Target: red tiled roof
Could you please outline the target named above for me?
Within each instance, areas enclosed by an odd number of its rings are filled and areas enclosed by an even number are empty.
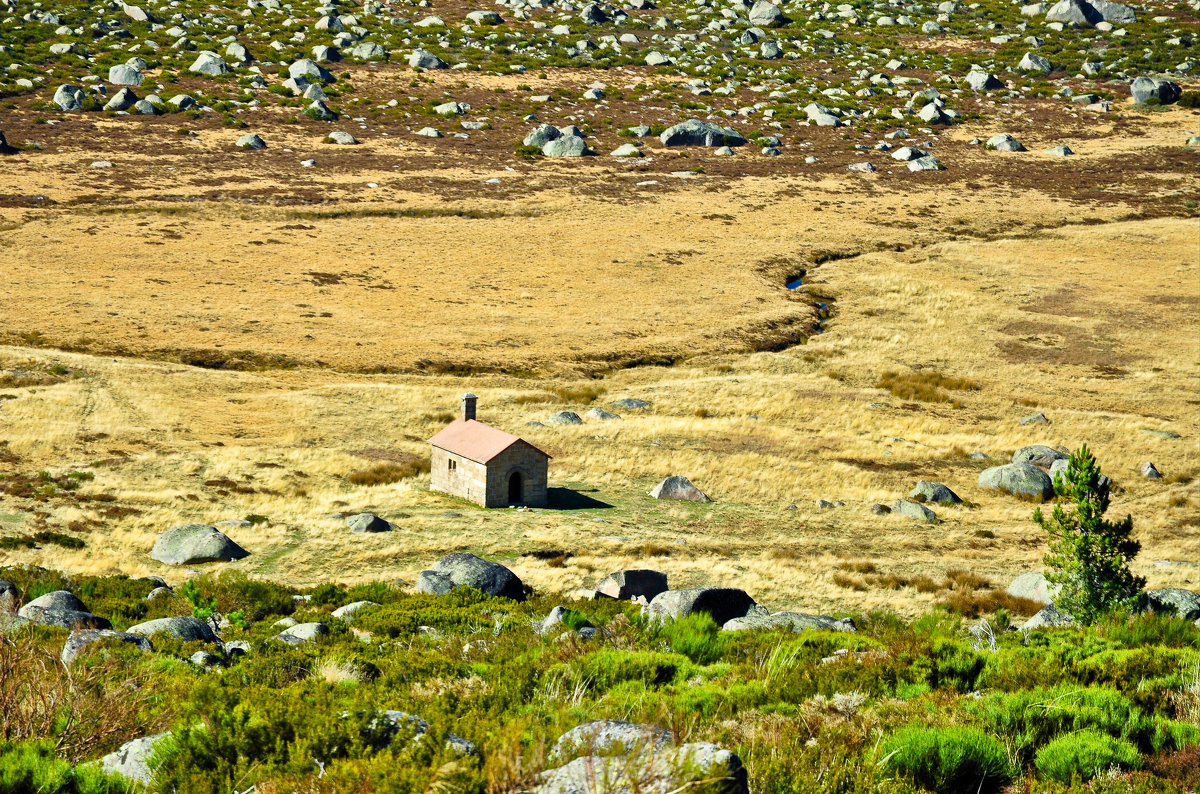
[[[431,438],[429,444],[477,462],[485,464],[515,443],[524,441],[518,437],[475,420],[456,419]],[[544,454],[549,458],[548,454],[539,449]]]

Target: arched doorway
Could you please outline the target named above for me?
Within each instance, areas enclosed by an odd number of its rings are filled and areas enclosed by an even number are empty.
[[[508,485],[508,504],[523,504],[523,485],[521,473],[519,471],[515,471],[510,474]]]

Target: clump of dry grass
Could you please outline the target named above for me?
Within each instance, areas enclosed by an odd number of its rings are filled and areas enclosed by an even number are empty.
[[[954,590],[937,602],[938,605],[969,618],[974,618],[1003,609],[1015,615],[1032,616],[1042,609],[1043,604],[1029,599],[1014,596],[1002,591],[988,590],[984,591],[974,590]]]
[[[867,583],[862,579],[850,576],[842,572],[834,572],[832,580],[837,586],[856,591],[865,592],[868,588]]]
[[[657,557],[661,556],[666,557],[671,555],[675,549],[671,546],[653,541],[648,541],[641,546],[641,553],[644,558]]]
[[[426,458],[411,457],[403,461],[390,461],[379,464],[368,469],[353,471],[345,477],[351,484],[359,486],[373,486],[389,484],[430,472],[431,466],[430,461]]]
[[[975,391],[981,387],[978,382],[968,378],[947,376],[935,371],[922,371],[906,373],[886,371],[875,384],[876,388],[885,389],[900,399],[924,402],[949,403],[958,402],[942,390],[961,391]]]
[[[353,661],[337,656],[326,656],[318,661],[313,670],[313,675],[331,684],[361,683],[364,679],[363,671]]]
[[[874,573],[878,570],[875,563],[868,561],[845,561],[838,564],[838,568],[844,571],[865,574]]]

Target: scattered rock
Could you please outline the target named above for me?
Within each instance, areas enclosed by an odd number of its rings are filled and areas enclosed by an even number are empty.
[[[1150,606],[1153,611],[1172,615],[1185,620],[1193,621],[1200,617],[1200,594],[1182,588],[1164,588],[1146,592]]]
[[[92,646],[98,643],[130,644],[136,646],[141,652],[152,652],[153,648],[149,641],[144,637],[130,633],[100,629],[84,629],[72,631],[65,643],[61,655],[62,661],[66,664],[72,663],[75,658]]]
[[[548,754],[550,760],[561,763],[583,756],[602,756],[627,755],[650,749],[660,749],[673,743],[673,737],[670,731],[655,726],[610,719],[600,719],[580,724],[563,734],[558,738]]]
[[[780,7],[767,0],[756,0],[749,12],[748,18],[751,25],[759,27],[773,27],[786,24],[787,20]]]
[[[17,611],[18,616],[32,623],[74,629],[88,628],[93,629],[111,629],[111,623],[105,618],[92,614],[78,598],[68,591],[63,590],[48,593],[30,601]]]
[[[107,773],[121,776],[131,781],[148,786],[152,783],[155,770],[151,764],[162,743],[170,740],[170,733],[163,733],[129,741],[122,745],[115,751],[101,758],[100,763],[102,769]]]
[[[377,602],[365,601],[356,601],[333,610],[332,615],[347,622],[351,622],[353,618],[357,613],[366,608],[372,606],[378,606]]]
[[[456,553],[443,558],[430,570],[421,572],[417,588],[418,592],[432,593],[438,595],[449,591],[445,589],[447,581],[450,589],[465,586],[470,586],[487,594],[522,601],[525,597],[522,581],[506,567],[497,563],[485,560],[468,553]]]
[[[711,743],[690,743],[675,747],[671,746],[630,756],[581,756],[558,768],[543,772],[532,794],[577,794],[594,791],[617,792],[639,792],[643,794],[665,794],[692,789],[732,794],[748,794],[747,773],[740,759],[736,754]],[[603,789],[597,789],[596,781],[603,781]]]
[[[658,594],[668,591],[668,576],[664,573],[649,569],[629,569],[608,574],[596,587],[595,591],[597,595],[622,600],[628,600],[638,596],[644,597],[648,601],[653,600]]]
[[[659,137],[662,144],[669,147],[682,146],[706,146],[710,147],[727,146],[741,146],[747,144],[747,139],[732,128],[720,126],[716,124],[696,119],[691,119],[667,128]]]
[[[439,57],[428,52],[422,49],[417,49],[408,57],[408,65],[412,68],[418,68],[427,70],[432,69],[448,69],[448,64]]]
[[[1027,150],[1019,141],[1009,134],[998,134],[988,139],[984,147],[991,150],[1009,152],[1023,152]],[[1021,424],[1028,424],[1023,418]]]
[[[55,105],[64,111],[71,111],[82,110],[82,106],[84,99],[83,91],[76,86],[68,84],[62,84],[55,92],[52,100]]]
[[[190,642],[197,641],[205,643],[218,643],[219,639],[208,622],[199,618],[180,616],[156,619],[137,624],[127,629],[128,633],[151,637],[156,633],[163,632],[183,642]]]
[[[320,622],[309,622],[307,623],[299,623],[286,629],[278,634],[274,639],[293,645],[309,644],[315,642],[321,637],[329,634],[329,628]]]
[[[16,614],[18,610],[20,602],[20,594],[18,589],[13,583],[4,580],[0,580],[0,613],[9,614]]]
[[[572,424],[581,424],[582,420],[579,415],[571,411],[564,410],[555,413],[546,419],[547,423],[555,425]]]
[[[796,633],[808,630],[826,630],[842,632],[856,632],[856,626],[850,618],[837,619],[833,617],[792,612],[781,612],[770,615],[753,614],[727,621],[722,628],[727,631],[752,630],[777,630],[786,629]]]
[[[612,403],[612,406],[624,410],[644,410],[650,408],[652,404],[645,400],[630,398],[625,398]]]
[[[248,552],[211,525],[187,524],[170,529],[159,536],[151,552],[152,559],[171,565],[188,565],[212,562],[227,562],[242,559],[249,556]]]
[[[1039,572],[1028,572],[1015,578],[1006,591],[1011,596],[1028,599],[1043,604],[1050,604],[1055,596],[1061,591],[1061,585],[1051,585],[1043,574]]]
[[[709,497],[692,484],[688,478],[680,475],[673,475],[667,477],[653,488],[649,493],[652,498],[659,499],[684,500],[698,502],[707,502],[711,501]]]
[[[333,141],[336,145],[356,145],[360,142],[352,135],[344,131],[337,130],[330,133],[327,137]]]
[[[127,64],[117,64],[109,68],[108,77],[109,84],[124,86],[138,86],[143,82],[144,78],[141,72],[137,69]]]
[[[189,71],[209,76],[217,76],[228,73],[230,69],[228,65],[217,53],[209,51],[201,51],[189,69]]]
[[[1052,70],[1052,64],[1047,58],[1028,52],[1027,51],[1017,66],[1022,71],[1045,74],[1049,74]]]
[[[1148,479],[1162,479],[1162,475],[1156,467],[1153,462],[1147,461],[1140,465],[1139,471],[1142,476]]]
[[[619,414],[609,412],[595,406],[584,415],[589,418],[600,421],[609,421],[622,419]]]
[[[1049,604],[1022,625],[1022,629],[1027,631],[1037,629],[1065,627],[1074,625],[1075,621],[1072,616],[1060,610],[1052,604]]]
[[[345,525],[355,533],[373,533],[386,532],[392,529],[391,523],[380,517],[372,513],[359,513],[351,516],[345,519]]]
[[[1069,461],[1069,455],[1059,450],[1043,445],[1031,445],[1019,449],[1013,454],[1012,463],[1028,463],[1043,469],[1049,469],[1057,460]]]
[[[926,503],[962,504],[962,500],[955,492],[940,482],[919,481],[910,493],[911,498],[923,497]]]
[[[743,590],[735,588],[702,587],[693,589],[665,591],[654,597],[649,603],[649,614],[652,619],[658,620],[682,618],[692,614],[701,612],[709,614],[719,626],[733,619],[745,617],[760,610],[754,599]]]
[[[266,143],[258,134],[248,134],[238,138],[236,145],[239,148],[258,150],[266,148]]]
[[[989,468],[982,472],[978,479],[978,487],[1007,492],[1014,495],[1046,500],[1053,498],[1054,492],[1052,481],[1044,471],[1028,463],[1014,463]]]
[[[937,523],[937,516],[932,510],[917,502],[902,499],[896,501],[892,506],[892,512],[919,521],[933,523]]]
[[[1063,157],[1072,155],[1075,153],[1067,145],[1058,145],[1046,150],[1046,153],[1051,155]]]

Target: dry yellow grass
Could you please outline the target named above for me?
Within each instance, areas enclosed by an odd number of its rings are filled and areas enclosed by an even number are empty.
[[[229,567],[302,585],[380,579],[406,582],[446,552],[463,549],[498,557],[538,589],[567,592],[626,566],[666,570],[675,586],[719,583],[743,587],[771,608],[920,610],[946,594],[917,583],[959,567],[1001,583],[1039,564],[1045,544],[1030,520],[1032,505],[979,490],[977,450],[1000,463],[1025,444],[1090,445],[1120,486],[1112,510],[1132,513],[1143,551],[1135,567],[1154,584],[1197,588],[1200,347],[1195,219],[1124,220],[1133,208],[1116,203],[1079,204],[1031,191],[874,187],[863,181],[746,178],[720,187],[701,178],[684,188],[623,203],[552,188],[526,198],[454,204],[481,217],[296,217],[293,210],[206,202],[188,210],[148,202],[114,214],[87,205],[42,211],[0,209],[0,268],[8,277],[0,333],[89,348],[92,354],[16,344],[0,348],[0,370],[66,374],[11,379],[0,410],[0,475],[94,473],[74,491],[45,496],[0,494],[0,535],[53,527],[87,538],[87,549],[0,550],[0,563],[27,562],[77,571],[188,576],[148,558],[157,533],[178,523],[264,516],[268,521],[228,532],[253,555]],[[550,484],[577,509],[486,511],[428,492],[428,475],[411,466],[467,389],[479,394],[481,419],[524,435],[554,455]],[[926,526],[868,510],[906,495],[919,478],[944,481],[972,505],[936,508],[943,523]],[[526,428],[556,410],[604,406],[625,396],[648,399],[654,407],[613,422]],[[812,293],[834,307],[824,333],[779,352],[745,352],[764,341],[764,326],[813,322]],[[249,365],[275,355],[307,366],[249,371],[203,369],[144,356],[245,350]],[[645,493],[658,479],[684,473],[717,501],[699,505],[654,502]],[[394,532],[353,537],[333,513],[374,510],[398,525]],[[955,402],[929,401],[927,391],[877,388],[887,372],[891,383],[979,385],[947,392]],[[437,208],[430,197],[409,193],[384,203],[349,203],[348,209]],[[608,362],[658,356],[682,363],[606,371]],[[1154,483],[1136,475],[1152,459],[1168,478]],[[804,290],[788,293],[781,281],[807,268]],[[1019,417],[1045,411],[1052,424],[1021,426]],[[847,560],[873,564],[872,575],[838,569]],[[844,500],[844,507],[821,510],[817,499]],[[116,348],[141,357],[95,355]]]

